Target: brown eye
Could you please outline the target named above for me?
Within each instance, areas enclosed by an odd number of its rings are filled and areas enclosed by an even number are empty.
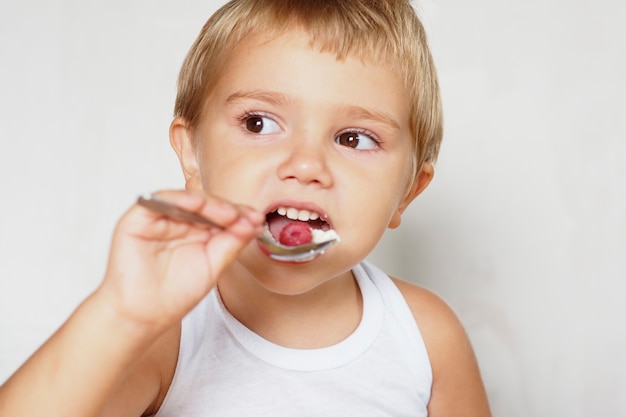
[[[343,146],[358,150],[375,150],[381,145],[373,134],[368,131],[357,129],[355,130],[350,130],[342,132],[335,138],[335,142],[340,145]]]
[[[249,118],[246,120],[246,129],[254,133],[261,133],[263,129],[264,124],[263,123],[263,118],[258,116],[254,116]]]
[[[246,130],[254,134],[261,135],[276,134],[281,132],[281,128],[272,118],[262,115],[253,114],[249,114],[242,118],[242,123]]]
[[[341,134],[336,138],[336,142],[340,145],[345,146],[352,148],[357,148],[357,147],[359,143],[359,134],[355,132],[345,132]]]

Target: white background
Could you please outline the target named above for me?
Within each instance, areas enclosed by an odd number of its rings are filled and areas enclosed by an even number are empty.
[[[626,216],[625,41],[626,6],[619,1],[429,1],[422,3],[423,14],[439,69],[446,114],[446,133],[434,183],[410,209],[400,230],[389,233],[371,258],[389,272],[421,284],[440,294],[460,314],[475,347],[495,415],[510,417],[626,416]],[[182,187],[183,181],[167,135],[179,66],[189,46],[217,3],[197,0],[111,0],[102,2],[70,0],[1,1],[0,8],[0,175],[2,179],[0,218],[0,382],[5,380],[62,322],[100,280],[105,265],[110,235],[117,218],[139,193],[160,188]]]

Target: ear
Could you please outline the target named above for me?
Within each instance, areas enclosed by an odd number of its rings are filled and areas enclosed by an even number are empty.
[[[170,126],[170,142],[179,159],[180,164],[184,174],[186,189],[202,189],[200,172],[196,154],[196,149],[193,143],[192,138],[193,132],[186,120],[181,117],[176,117],[172,122]]]
[[[401,216],[404,211],[415,198],[424,191],[431,181],[434,175],[434,169],[432,163],[424,162],[421,167],[414,182],[404,198],[398,206],[389,223],[388,227],[393,229],[398,227],[401,222]]]

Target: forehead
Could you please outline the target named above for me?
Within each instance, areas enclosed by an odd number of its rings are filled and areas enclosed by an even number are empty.
[[[296,98],[303,101],[332,102],[344,102],[366,106],[372,108],[385,108],[387,113],[393,111],[402,119],[408,116],[408,101],[402,77],[385,62],[376,61],[354,55],[349,55],[341,58],[329,51],[325,51],[313,41],[310,35],[303,30],[293,29],[278,34],[266,35],[254,35],[247,37],[231,50],[224,64],[221,76],[215,86],[214,96],[221,96],[221,100],[240,91],[272,92],[286,100]]]

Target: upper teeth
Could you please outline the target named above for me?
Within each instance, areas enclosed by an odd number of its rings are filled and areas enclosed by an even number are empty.
[[[301,210],[291,207],[280,207],[277,209],[277,213],[290,219],[304,221],[315,220],[321,217],[318,213],[307,210]]]

